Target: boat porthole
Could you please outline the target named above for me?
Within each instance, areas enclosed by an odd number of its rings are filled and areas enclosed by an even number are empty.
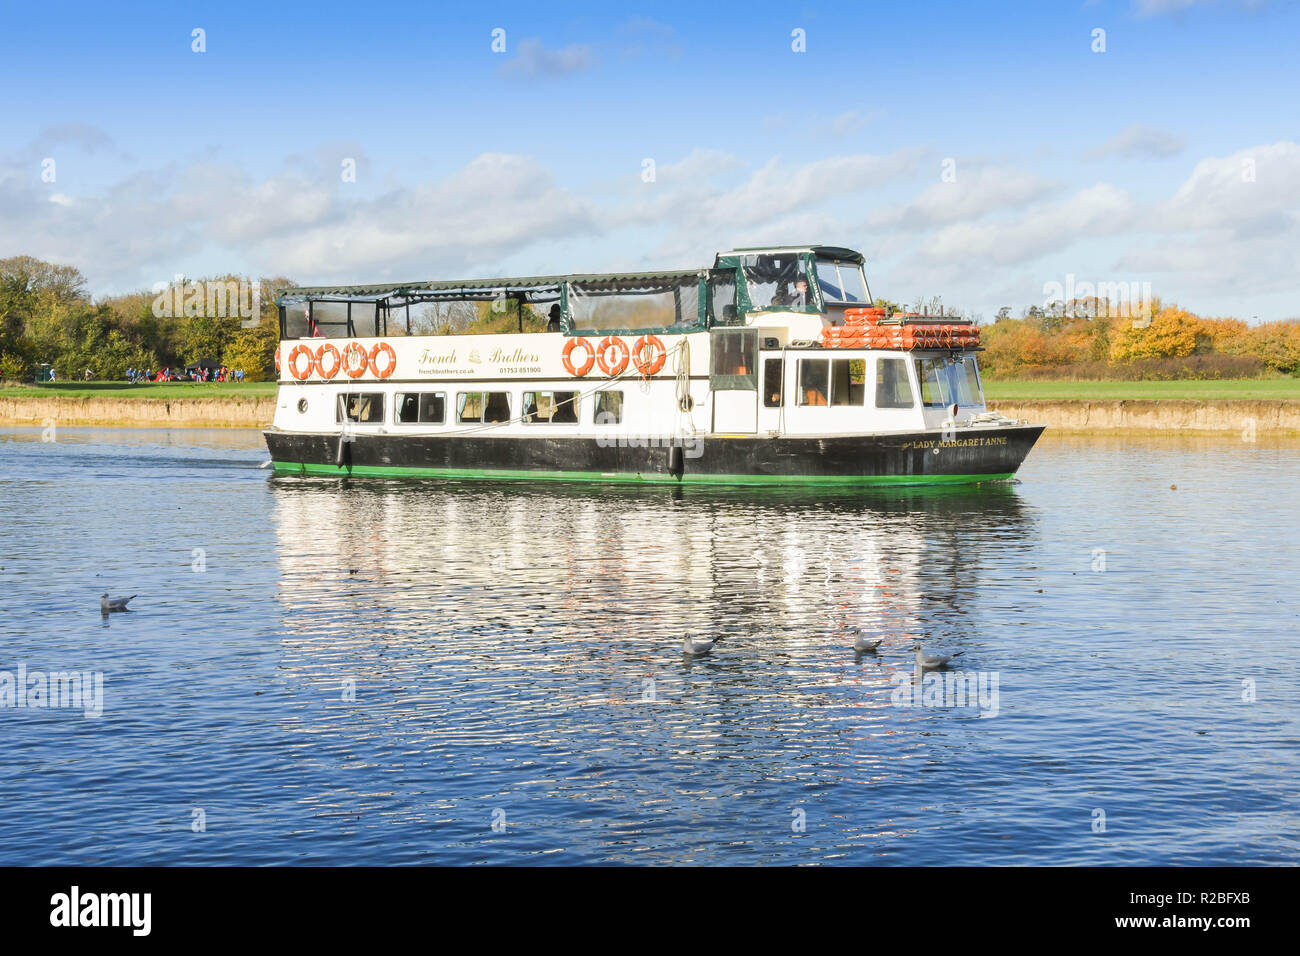
[[[940,448],[936,446],[936,447],[932,448],[932,453],[936,455],[940,453]]]
[[[300,398],[297,404],[297,408],[299,413],[306,413],[308,406],[308,400],[305,398]]]

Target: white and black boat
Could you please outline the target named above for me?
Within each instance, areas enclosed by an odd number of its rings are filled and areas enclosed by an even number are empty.
[[[739,249],[718,255],[711,269],[633,274],[575,275],[287,289],[280,296],[279,389],[274,423],[265,433],[276,475],[430,477],[722,484],[918,485],[984,482],[1011,479],[1044,428],[987,411],[978,370],[979,329],[953,318],[892,313],[873,306],[859,254],[836,246]]]

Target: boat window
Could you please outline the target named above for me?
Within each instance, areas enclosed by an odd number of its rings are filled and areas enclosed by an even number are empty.
[[[831,406],[865,406],[865,359],[837,359],[832,361],[831,373]]]
[[[803,256],[797,253],[750,255],[742,257],[742,267],[752,308],[758,310],[777,308],[811,312],[818,311],[809,283]]]
[[[360,423],[383,423],[384,393],[380,393],[355,393],[339,395],[336,408],[336,421],[341,423],[345,421]]]
[[[565,287],[568,309],[567,330],[576,332],[657,331],[696,329],[700,328],[699,301],[700,276],[696,272],[691,274],[597,279],[571,282]]]
[[[757,357],[758,333],[756,329],[714,330],[710,337],[712,353],[710,388],[714,390],[725,389],[750,390],[757,389]]]
[[[621,423],[623,403],[623,392],[606,390],[598,392],[596,396],[595,410],[593,422],[598,425]]]
[[[958,381],[959,403],[963,405],[984,405],[984,400],[975,355],[967,354],[962,359],[955,371]]]
[[[799,404],[809,406],[827,406],[829,366],[828,359],[801,359],[798,364],[799,386],[798,385]]]
[[[574,391],[561,391],[559,392],[525,392],[523,396],[523,419],[525,423],[578,423],[577,413],[578,393]]]
[[[908,376],[906,361],[901,358],[880,358],[877,363],[876,376],[876,408],[913,408],[915,403]]]
[[[426,392],[424,393],[400,393],[395,396],[397,422],[403,424],[442,424],[445,419],[445,393],[437,392]]]
[[[311,325],[309,315],[309,304],[303,300],[298,302],[286,302],[283,307],[284,315],[282,337],[286,339],[312,337]]]
[[[736,281],[734,268],[712,271],[708,280],[709,302],[709,311],[715,325],[744,325],[744,316],[738,313],[736,298]]]
[[[764,407],[780,407],[782,403],[784,364],[783,359],[777,358],[769,358],[764,360]]]
[[[817,278],[824,298],[828,301],[850,303],[865,303],[870,302],[861,267],[855,263],[817,259],[816,264]]]
[[[348,302],[335,302],[313,301],[310,308],[311,330],[308,334],[312,336],[321,337],[343,338],[349,336],[348,323]]]
[[[954,404],[961,406],[970,406],[983,404],[979,381],[974,356],[960,357],[955,356],[949,357],[916,358],[917,374],[921,384],[922,400],[927,407],[944,407]]]
[[[457,419],[459,423],[473,423],[484,422],[491,423],[508,421],[510,417],[509,406],[509,394],[505,392],[464,392],[458,394],[457,409]]]

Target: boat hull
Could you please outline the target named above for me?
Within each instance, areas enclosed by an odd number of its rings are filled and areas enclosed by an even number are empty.
[[[938,432],[879,435],[803,437],[707,436],[684,448],[654,441],[637,444],[572,437],[423,436],[357,433],[341,445],[338,433],[296,433],[272,429],[264,432],[276,475],[345,477],[497,479],[740,485],[808,484],[839,485],[913,485],[970,483],[1011,479],[1045,427],[1025,425],[973,430],[946,441]]]

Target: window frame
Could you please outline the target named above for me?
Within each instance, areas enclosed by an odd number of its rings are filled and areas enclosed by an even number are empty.
[[[572,389],[556,390],[548,390],[524,391],[521,397],[521,422],[526,425],[546,424],[575,425],[580,424],[581,392]],[[541,418],[538,412],[528,412],[529,402],[529,396],[533,397],[536,404],[537,396],[547,395],[551,396],[551,416],[547,418]],[[556,421],[554,417],[556,411],[561,404],[569,404],[573,410],[573,421]],[[566,394],[572,397],[561,402],[556,401],[556,394]]]
[[[381,391],[375,392],[369,391],[365,392],[339,392],[336,399],[336,424],[346,424],[383,425],[386,421],[386,393]],[[365,420],[348,416],[345,412],[346,402],[350,399],[369,399],[373,402],[376,396],[379,400],[378,417],[373,417]]]
[[[592,424],[596,426],[619,425],[623,421],[624,395],[623,390],[607,389],[596,392],[596,399],[593,403],[593,413]],[[602,421],[600,417],[602,413],[601,405],[602,399],[606,395],[618,397],[618,410],[614,419]]]
[[[394,425],[404,426],[433,425],[447,425],[447,395],[446,391],[439,391],[401,392],[394,393],[393,418]],[[437,421],[425,421],[420,418],[421,406],[421,401],[425,396],[434,397],[441,397],[443,405],[441,419]],[[408,396],[416,399],[417,420],[413,421],[403,421],[400,417],[402,402]]]
[[[799,407],[813,407],[822,408],[829,407],[830,376],[830,358],[799,358],[796,372],[796,382],[797,402]],[[823,388],[821,393],[825,401],[821,403],[814,403],[807,401],[806,370],[814,365],[819,365],[824,369]]]

